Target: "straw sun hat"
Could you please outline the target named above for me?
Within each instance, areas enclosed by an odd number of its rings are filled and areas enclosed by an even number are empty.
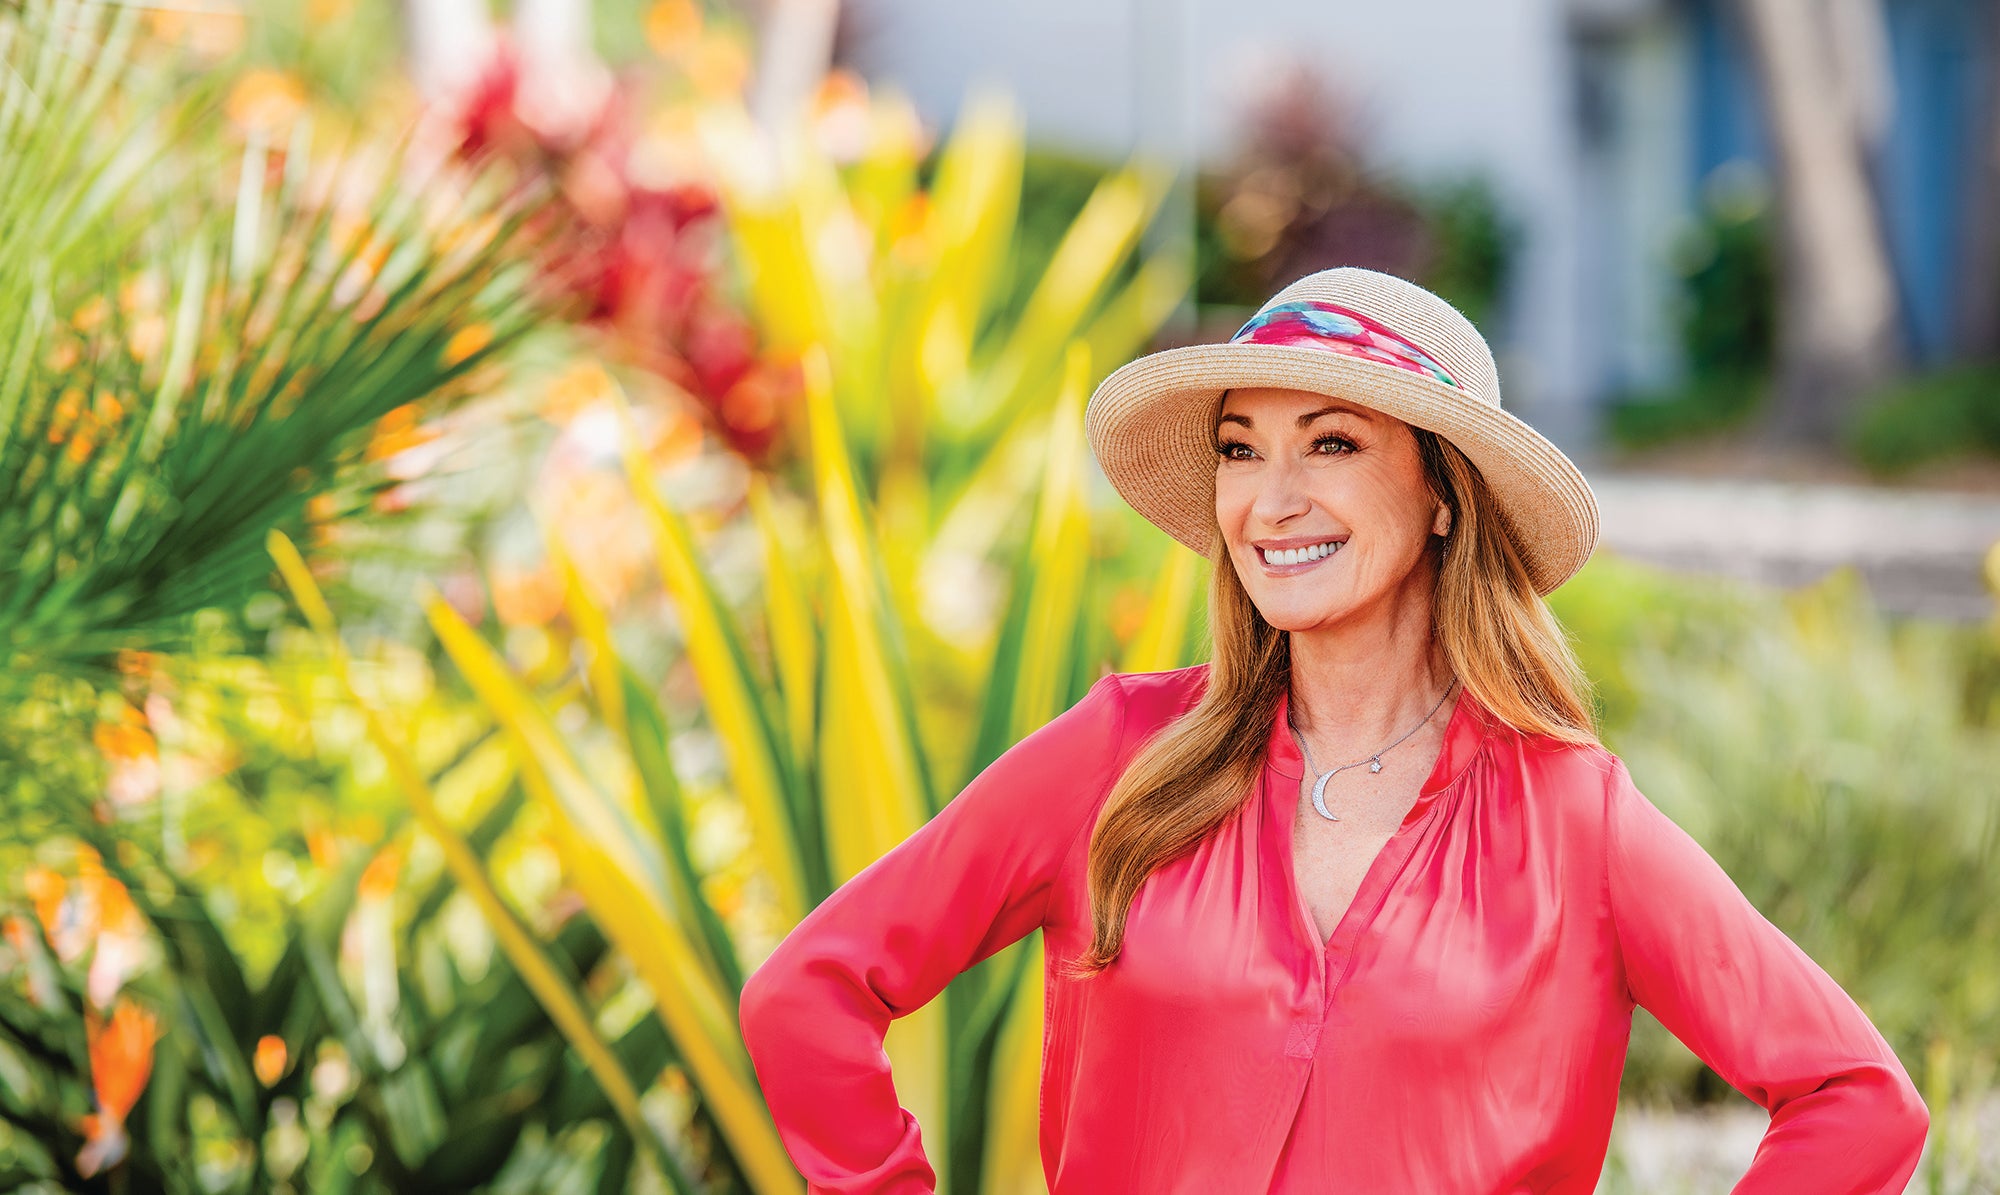
[[[1432,431],[1453,443],[1477,466],[1497,502],[1505,529],[1523,556],[1535,589],[1546,595],[1572,576],[1591,554],[1599,535],[1599,514],[1594,495],[1575,463],[1543,436],[1501,406],[1497,369],[1489,347],[1470,321],[1438,295],[1393,275],[1356,267],[1337,267],[1304,276],[1277,293],[1227,343],[1187,345],[1146,355],[1119,367],[1098,386],[1086,408],[1086,434],[1102,470],[1122,497],[1149,520],[1204,557],[1214,516],[1215,434],[1223,391],[1233,387],[1284,387],[1336,396]]]

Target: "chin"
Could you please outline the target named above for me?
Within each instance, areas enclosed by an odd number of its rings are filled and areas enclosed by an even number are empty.
[[[1292,603],[1286,603],[1275,608],[1259,607],[1260,614],[1275,630],[1287,632],[1305,631],[1336,624],[1351,611],[1351,607],[1344,604],[1336,606],[1328,605],[1305,606]]]

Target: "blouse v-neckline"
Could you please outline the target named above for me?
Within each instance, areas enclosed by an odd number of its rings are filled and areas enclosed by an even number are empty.
[[[1356,939],[1374,915],[1433,815],[1443,806],[1439,798],[1465,774],[1487,735],[1490,715],[1469,690],[1462,687],[1453,706],[1436,760],[1418,795],[1390,837],[1379,848],[1329,936],[1322,938],[1297,872],[1295,849],[1299,786],[1305,776],[1304,758],[1288,724],[1289,689],[1282,690],[1269,731],[1263,789],[1267,822],[1276,822],[1281,840],[1276,852],[1294,913],[1295,928],[1328,968],[1320,976],[1339,975],[1331,964],[1345,961]]]

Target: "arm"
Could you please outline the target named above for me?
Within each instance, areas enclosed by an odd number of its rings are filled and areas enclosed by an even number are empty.
[[[899,1105],[883,1044],[890,1022],[927,1004],[958,974],[1042,925],[1060,865],[1113,780],[1123,733],[1125,695],[1115,674],[1101,678],[1079,702],[993,761],[929,822],[834,891],[796,926],[745,984],[739,1012],[744,1039],[781,1138],[814,1195],[930,1195],[936,1184],[913,1114]]]
[[[1768,1130],[1736,1193],[1902,1193],[1916,1167],[1929,1127],[1928,1111],[1895,1053],[1847,993],[1797,945],[1758,912],[1716,862],[1635,787],[1622,761],[1617,761],[1609,781],[1606,838],[1608,899],[1630,994],[1726,1081],[1772,1114]]]

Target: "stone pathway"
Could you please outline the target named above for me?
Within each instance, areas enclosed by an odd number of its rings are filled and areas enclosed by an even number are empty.
[[[2000,494],[1879,488],[1858,485],[1593,472],[1590,479],[1604,518],[1600,549],[1690,572],[1715,574],[1789,587],[1810,583],[1840,565],[1856,566],[1884,610],[1963,621],[1982,620],[1995,614],[1995,599],[1982,580],[1984,554],[2000,539]]]

